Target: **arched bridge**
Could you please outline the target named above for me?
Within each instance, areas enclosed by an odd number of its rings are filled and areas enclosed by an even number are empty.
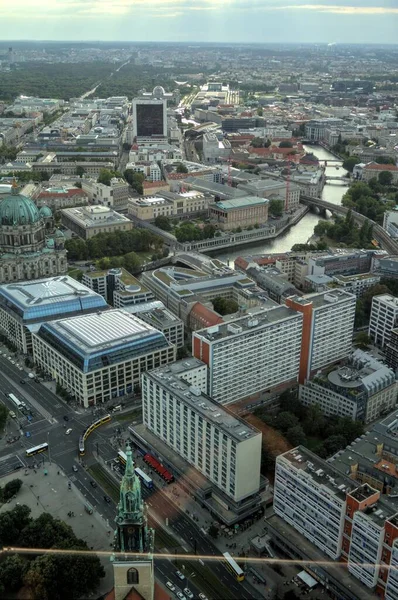
[[[382,248],[392,255],[398,255],[398,243],[392,239],[382,227],[378,224],[357,212],[352,211],[353,218],[357,224],[362,225],[365,220],[369,220],[373,227],[373,236],[380,244]],[[323,211],[328,210],[333,214],[344,216],[346,215],[349,209],[343,206],[334,204],[320,199],[303,195],[299,198],[301,203],[310,207],[315,207]]]

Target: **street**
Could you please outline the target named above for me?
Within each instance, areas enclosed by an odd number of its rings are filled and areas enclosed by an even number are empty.
[[[28,369],[21,370],[6,357],[2,346],[3,353],[0,357],[0,384],[3,396],[1,399],[8,409],[17,413],[17,419],[8,419],[6,435],[0,442],[0,475],[4,475],[23,466],[39,465],[45,461],[54,462],[59,466],[92,506],[106,521],[112,531],[115,514],[115,502],[105,502],[104,496],[109,496],[98,481],[95,488],[89,483],[94,480],[88,474],[85,467],[97,464],[98,459],[96,455],[97,448],[103,462],[115,457],[117,453],[110,443],[110,439],[115,433],[115,428],[122,425],[116,420],[92,433],[86,445],[86,454],[82,460],[78,454],[78,439],[82,432],[95,418],[91,413],[82,409],[76,412],[47,388],[43,383],[38,383],[27,375]],[[202,533],[191,519],[178,508],[157,488],[149,490],[142,485],[142,496],[148,504],[151,521],[157,529],[168,521],[168,526],[182,542],[177,548],[163,548],[162,552],[170,554],[188,552],[211,557],[220,556],[219,552],[210,539]],[[239,583],[220,561],[213,560],[205,565],[214,577],[228,589],[231,600],[251,600],[264,597],[247,582]],[[169,558],[155,560],[156,576],[163,583],[170,581],[181,591],[187,586],[185,581],[181,582],[175,574],[177,568]],[[45,442],[49,443],[49,452],[26,458],[26,449]],[[189,561],[178,565],[179,570],[185,571],[189,581],[188,587],[196,595],[200,591],[190,579]],[[11,393],[26,404],[27,410],[24,414],[17,410],[7,395]],[[13,444],[6,444],[6,439],[19,437]],[[69,435],[65,435],[68,429],[72,430]],[[73,472],[73,466],[77,466],[77,471]],[[33,415],[28,417],[29,410]]]

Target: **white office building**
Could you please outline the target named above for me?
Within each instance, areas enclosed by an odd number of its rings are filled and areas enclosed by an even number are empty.
[[[221,407],[208,396],[202,392],[200,387],[191,383],[193,375],[191,371],[191,381],[187,381],[183,376],[175,376],[172,368],[161,368],[146,374],[142,378],[143,420],[147,428],[208,479],[228,498],[236,504],[259,492],[262,439],[262,434],[247,423]]]
[[[372,300],[372,304],[369,325],[368,334],[377,346],[383,348],[389,343],[392,329],[396,328],[398,323],[398,298],[388,294],[383,294],[385,295],[374,296]]]
[[[176,347],[168,343],[164,335],[146,323],[122,310],[115,309],[99,313],[58,320],[43,324],[37,332],[33,334],[33,356],[35,363],[54,378],[65,390],[71,394],[85,407],[91,406],[118,397],[132,393],[135,385],[140,385],[141,373],[175,361]]]
[[[299,374],[303,319],[301,314],[284,306],[280,306],[258,313],[254,316],[245,316],[230,322],[194,332],[192,339],[193,355],[206,363],[209,368],[208,394],[221,404],[227,404],[265,392],[289,382],[296,382]]]

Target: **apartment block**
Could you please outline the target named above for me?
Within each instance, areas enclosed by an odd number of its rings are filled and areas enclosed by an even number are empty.
[[[142,376],[143,421],[146,427],[208,479],[216,488],[220,498],[237,505],[260,491],[260,471],[262,440],[262,434],[246,422],[235,416],[202,392],[200,388],[185,379],[182,372],[179,377],[174,374],[174,366],[157,369]]]
[[[337,415],[343,417],[348,417],[368,423],[394,409],[397,399],[397,385],[394,371],[368,353],[357,348],[350,357],[348,363],[326,374],[319,372],[311,381],[299,386],[299,399],[305,406],[318,405],[325,415]]]
[[[360,273],[352,275],[333,275],[333,285],[338,284],[339,287],[352,294],[359,298],[371,287],[379,283],[380,281],[380,276],[374,273]]]
[[[256,396],[263,392],[275,389],[284,384],[296,382],[299,374],[301,345],[303,326],[303,314],[283,306],[261,311],[252,316],[238,318],[229,323],[225,323],[194,332],[192,338],[193,355],[207,364],[209,369],[208,393],[213,399],[221,404],[229,404],[241,399]]]
[[[339,289],[328,292],[323,292],[302,297],[295,296],[286,299],[286,306],[303,314],[303,331],[301,355],[299,383],[303,383],[320,369],[346,358],[351,353],[354,324],[356,301],[355,296]]]
[[[342,572],[338,581],[331,579],[334,587],[340,592],[339,597],[352,599],[357,598],[372,598],[375,594],[382,598],[395,598],[398,579],[392,566],[396,564],[398,536],[398,504],[396,495],[387,497],[367,483],[360,484],[303,447],[298,447],[277,457],[274,490],[274,510],[278,518],[287,524],[320,551],[326,557],[346,563],[350,577]],[[296,535],[292,535],[295,545],[295,551],[290,543],[286,542],[297,556],[301,556],[306,543],[300,544]],[[322,571],[333,574],[333,567],[314,565],[314,572],[319,576]],[[274,528],[271,520],[270,532],[272,537]],[[323,561],[318,551],[318,563]],[[306,546],[306,555],[310,554]]]
[[[374,296],[372,302],[368,333],[376,345],[384,349],[390,341],[392,330],[398,325],[398,298],[385,293],[384,295]]]

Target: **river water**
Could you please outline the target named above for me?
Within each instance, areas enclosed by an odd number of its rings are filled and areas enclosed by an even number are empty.
[[[289,251],[294,244],[299,243],[306,243],[309,238],[313,235],[314,228],[321,218],[325,218],[310,212],[305,215],[298,224],[290,228],[286,233],[271,241],[263,241],[256,244],[221,251],[219,254],[212,253],[212,255],[227,263],[230,261],[231,265],[237,256],[242,256],[252,254],[260,254],[282,252]],[[322,195],[322,199],[338,205],[341,204],[341,200],[348,187],[337,182],[325,184]],[[319,146],[304,146],[307,152],[312,152],[319,160],[335,160],[335,156]],[[326,176],[338,176],[343,175],[342,162],[332,163],[326,167]]]

